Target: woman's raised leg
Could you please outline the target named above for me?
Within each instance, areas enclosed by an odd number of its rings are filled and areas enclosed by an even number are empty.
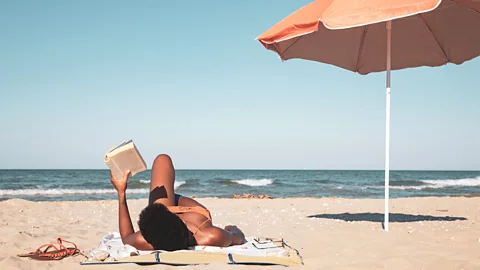
[[[172,160],[169,156],[165,154],[161,154],[156,157],[152,166],[151,180],[150,187],[149,204],[156,203],[161,203],[167,206],[174,206],[175,204],[174,184],[175,178],[175,172]]]

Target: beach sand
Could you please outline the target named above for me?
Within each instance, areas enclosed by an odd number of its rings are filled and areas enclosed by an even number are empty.
[[[304,259],[305,265],[297,268],[307,269],[480,269],[480,198],[452,197],[430,197],[390,199],[390,229],[388,233],[382,230],[384,200],[378,199],[303,198],[283,199],[229,199],[207,198],[197,199],[211,210],[214,224],[221,226],[236,224],[249,236],[283,237],[286,242],[299,250]],[[57,236],[75,242],[81,250],[87,251],[97,247],[102,237],[109,232],[117,231],[117,201],[53,202],[37,202],[15,199],[0,202],[0,269],[138,269],[136,264],[101,266],[80,266],[79,262],[86,259],[79,256],[58,261],[40,262],[17,257],[16,254],[29,252],[46,243],[54,243]],[[187,266],[180,269],[210,269],[286,269],[281,266],[228,266],[224,264]],[[146,200],[129,200],[130,211],[134,224],[142,208],[148,204]],[[172,269],[177,267],[158,265],[146,266],[141,269]]]

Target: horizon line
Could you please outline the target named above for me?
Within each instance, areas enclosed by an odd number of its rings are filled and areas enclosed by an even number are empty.
[[[289,168],[283,169],[273,169],[269,168],[255,169],[251,168],[229,169],[213,168],[203,169],[189,168],[191,169],[183,168],[175,168],[176,171],[185,171],[189,170],[200,171],[386,171],[383,169],[317,169],[313,168],[299,169],[293,169]],[[108,171],[108,168],[0,168],[0,171],[5,171],[9,170],[11,171],[16,170],[20,171],[23,170],[27,171],[28,170],[32,171],[33,170],[43,171],[50,170],[74,170],[85,171],[89,170],[92,171],[96,170],[101,171]],[[391,169],[388,171],[441,171],[445,172],[450,171],[465,171],[480,172],[480,168],[478,169]],[[150,168],[145,171],[149,171],[152,169]]]

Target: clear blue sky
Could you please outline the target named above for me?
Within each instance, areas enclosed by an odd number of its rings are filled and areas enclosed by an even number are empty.
[[[173,157],[176,167],[182,169],[382,169],[384,165],[385,73],[377,73],[364,76],[329,65],[299,60],[292,60],[282,63],[275,53],[265,50],[255,38],[274,24],[309,1],[290,0],[196,1],[30,1],[0,0],[0,168],[104,168],[103,155],[110,147],[132,138],[150,166],[156,153],[168,153]],[[392,72],[392,114],[391,163],[393,169],[480,169],[480,88],[480,58],[458,66],[408,69]]]

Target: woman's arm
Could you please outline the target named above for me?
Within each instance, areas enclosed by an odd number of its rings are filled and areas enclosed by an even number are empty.
[[[129,212],[125,192],[121,193],[119,191],[118,195],[119,209],[119,231],[122,238],[122,241],[128,236],[134,233],[134,231]]]
[[[237,245],[245,243],[246,241],[244,233],[236,226],[234,225],[230,225],[225,227],[225,230],[231,233],[232,235],[232,245]]]
[[[118,218],[119,226],[119,230],[122,240],[123,244],[128,244],[136,248],[145,250],[152,249],[151,245],[148,244],[141,235],[140,233],[135,233],[133,227],[130,216],[128,208],[126,196],[127,182],[131,172],[127,172],[125,176],[120,180],[116,180],[111,173],[111,181],[116,190],[117,190],[119,207],[119,220]]]
[[[223,229],[213,226],[212,227],[206,228],[202,231],[202,237],[198,243],[200,245],[217,246],[222,247],[226,247],[234,245],[239,245],[245,243],[245,237],[242,231],[238,227],[234,226],[227,226]]]
[[[123,178],[119,180],[115,179],[115,178],[111,172],[111,181],[116,190],[117,190],[119,207],[119,229],[122,240],[130,235],[134,233],[134,231],[130,216],[126,199],[126,195],[127,183],[128,179],[130,176],[130,171],[127,171]]]

